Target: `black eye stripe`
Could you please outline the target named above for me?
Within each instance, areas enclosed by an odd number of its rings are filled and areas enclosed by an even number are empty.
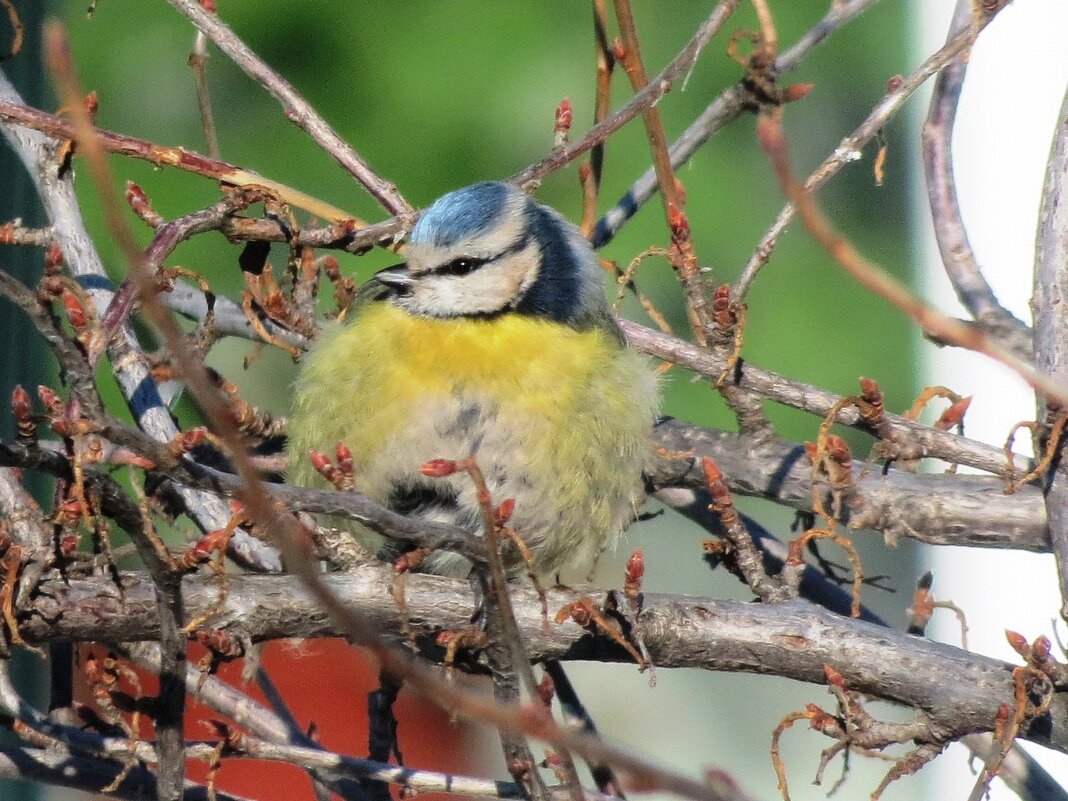
[[[524,234],[508,247],[496,255],[489,257],[459,256],[439,266],[432,268],[429,272],[439,275],[464,276],[469,274],[483,266],[504,257],[518,252],[526,248],[530,240],[529,235]]]

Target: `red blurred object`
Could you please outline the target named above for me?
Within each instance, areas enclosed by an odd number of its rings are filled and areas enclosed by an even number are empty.
[[[368,739],[367,694],[378,687],[377,667],[362,651],[337,638],[302,641],[271,642],[265,646],[261,662],[300,725],[306,729],[314,724],[317,740],[328,750],[365,758]],[[407,763],[414,767],[453,772],[470,770],[479,743],[469,727],[451,722],[445,713],[402,689],[394,710],[397,719],[400,748]],[[288,765],[241,758],[225,758],[216,780],[217,790],[264,801],[315,801],[310,779],[304,771]],[[202,722],[220,719],[220,714],[189,697],[187,701],[186,738],[197,740],[211,739],[211,732]],[[242,660],[220,665],[216,675],[264,705],[266,699],[255,684],[243,685],[241,680]],[[82,670],[76,669],[79,701],[91,702],[84,674],[85,654],[92,652],[102,659],[107,650],[99,647],[83,649]],[[189,780],[204,783],[209,765],[191,760],[186,765]],[[138,671],[145,696],[158,693],[157,677]],[[206,653],[202,645],[190,642],[188,659],[193,665]],[[142,736],[152,738],[150,723],[142,724]]]

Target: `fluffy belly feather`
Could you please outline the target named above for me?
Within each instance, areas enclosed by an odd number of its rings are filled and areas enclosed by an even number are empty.
[[[536,555],[536,571],[546,575],[569,565],[584,571],[631,519],[640,491],[640,473],[649,454],[649,432],[655,411],[655,388],[651,370],[639,356],[621,347],[607,331],[580,331],[531,317],[511,313],[488,320],[415,318],[389,304],[377,303],[361,310],[350,324],[325,332],[303,368],[289,431],[292,480],[302,484],[322,483],[306,461],[308,448],[329,452],[339,440],[353,450],[358,490],[402,511],[449,522],[479,532],[478,508],[471,483],[466,474],[430,480],[417,471],[429,459],[475,457],[486,476],[495,503],[515,497],[516,507],[511,524]],[[448,555],[438,555],[427,566],[434,572],[464,573],[467,567]],[[513,570],[522,570],[517,553],[508,554]]]

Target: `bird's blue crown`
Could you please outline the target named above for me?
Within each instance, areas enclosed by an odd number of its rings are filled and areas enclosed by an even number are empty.
[[[482,182],[445,194],[432,204],[422,216],[412,230],[409,241],[414,244],[429,244],[435,247],[448,247],[464,239],[492,228],[503,210],[510,191],[506,185],[496,182]]]

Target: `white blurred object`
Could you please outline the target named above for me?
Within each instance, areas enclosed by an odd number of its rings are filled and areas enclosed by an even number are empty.
[[[1062,45],[1068,28],[1068,4],[1063,0],[1015,0],[981,33],[972,52],[955,125],[953,148],[954,167],[963,220],[979,263],[1003,306],[1028,322],[1035,238],[1045,168],[1068,77],[1068,62]],[[1004,629],[1017,630],[1029,640],[1042,633],[1051,635],[1060,600],[1052,556],[963,548],[938,548],[929,550],[936,597],[952,600],[968,614],[970,648],[1019,665],[1020,659],[1006,644]],[[962,394],[975,396],[966,419],[967,435],[994,444],[1002,443],[1014,422],[1035,418],[1033,394],[1014,374],[983,357],[955,348],[923,348],[926,384],[943,384]],[[975,781],[962,746],[955,745],[923,772],[935,792],[928,797],[964,798]],[[916,226],[926,238],[920,244],[922,293],[941,309],[965,317],[944,274],[928,223]],[[925,57],[943,44],[955,4],[949,0],[919,4],[918,55]],[[1068,785],[1068,755],[1028,746],[1055,778]],[[935,638],[952,644],[960,641],[956,619],[936,616],[929,633]],[[1017,798],[996,779],[990,797],[994,801]],[[929,220],[926,195],[917,191],[918,220]],[[1030,440],[1024,431],[1015,446],[1026,453]]]

